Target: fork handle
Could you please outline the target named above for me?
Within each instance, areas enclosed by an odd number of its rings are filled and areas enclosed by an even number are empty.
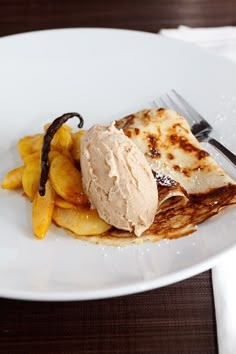
[[[213,138],[208,138],[210,139],[206,141],[209,143],[213,146],[220,152],[232,163],[236,166],[236,155],[234,154],[218,141],[217,140]]]

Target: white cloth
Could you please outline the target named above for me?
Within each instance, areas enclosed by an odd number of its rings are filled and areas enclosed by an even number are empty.
[[[207,48],[218,54],[222,55],[236,61],[236,27],[229,26],[225,27],[205,28],[191,28],[184,26],[179,26],[178,29],[164,29],[160,31],[162,35],[178,39],[193,43],[202,47]]]
[[[212,275],[216,316],[218,344],[219,354],[236,354],[236,250],[232,250],[212,271]],[[187,41],[208,49],[235,61],[236,63],[236,27],[199,28],[190,28],[185,26],[181,26],[176,29],[164,29],[160,31],[160,34],[173,38]]]
[[[236,354],[236,278],[235,274],[236,264],[236,251],[234,250],[228,254],[220,264],[213,268],[212,273],[213,287],[217,326],[217,334],[218,340],[219,354]]]

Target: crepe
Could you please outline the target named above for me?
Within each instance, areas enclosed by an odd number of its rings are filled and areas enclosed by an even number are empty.
[[[157,110],[145,110],[129,116],[120,120],[116,123],[117,128],[122,129],[127,136],[132,139],[144,154],[146,158],[151,165],[153,170],[160,176],[167,176],[176,181],[185,189],[188,194],[208,193],[212,189],[228,185],[230,183],[235,184],[235,182],[231,179],[205,150],[191,132],[189,125],[185,118],[173,110],[167,109],[159,109]]]
[[[116,122],[116,127],[123,130],[126,135],[135,143],[145,156],[152,169],[157,182],[159,199],[159,207],[154,221],[150,228],[137,238],[134,234],[113,228],[103,234],[96,236],[79,236],[80,239],[85,239],[92,242],[118,246],[134,243],[140,243],[148,240],[154,242],[164,238],[175,238],[190,234],[195,231],[197,225],[217,213],[225,206],[236,203],[236,183],[227,174],[202,147],[192,133],[186,119],[176,112],[168,109],[160,109],[156,110],[144,110],[128,116]]]

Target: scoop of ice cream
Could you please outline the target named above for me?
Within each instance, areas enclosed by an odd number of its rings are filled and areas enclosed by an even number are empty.
[[[93,126],[84,136],[81,143],[81,161],[82,178],[84,190],[93,206],[97,209],[99,216],[108,223],[120,229],[134,231],[136,236],[140,236],[152,224],[157,209],[158,199],[158,193],[156,184],[151,169],[146,160],[143,154],[129,138],[125,136],[122,130],[118,130],[113,124],[108,127],[97,125]]]

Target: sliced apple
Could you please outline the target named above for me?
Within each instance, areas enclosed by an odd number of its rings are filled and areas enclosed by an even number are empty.
[[[83,209],[79,208],[65,209],[59,207],[55,207],[53,213],[53,219],[57,225],[58,225],[71,231],[77,235],[97,235],[102,233],[110,229],[111,225],[107,224],[104,220],[101,219],[95,209]]]

